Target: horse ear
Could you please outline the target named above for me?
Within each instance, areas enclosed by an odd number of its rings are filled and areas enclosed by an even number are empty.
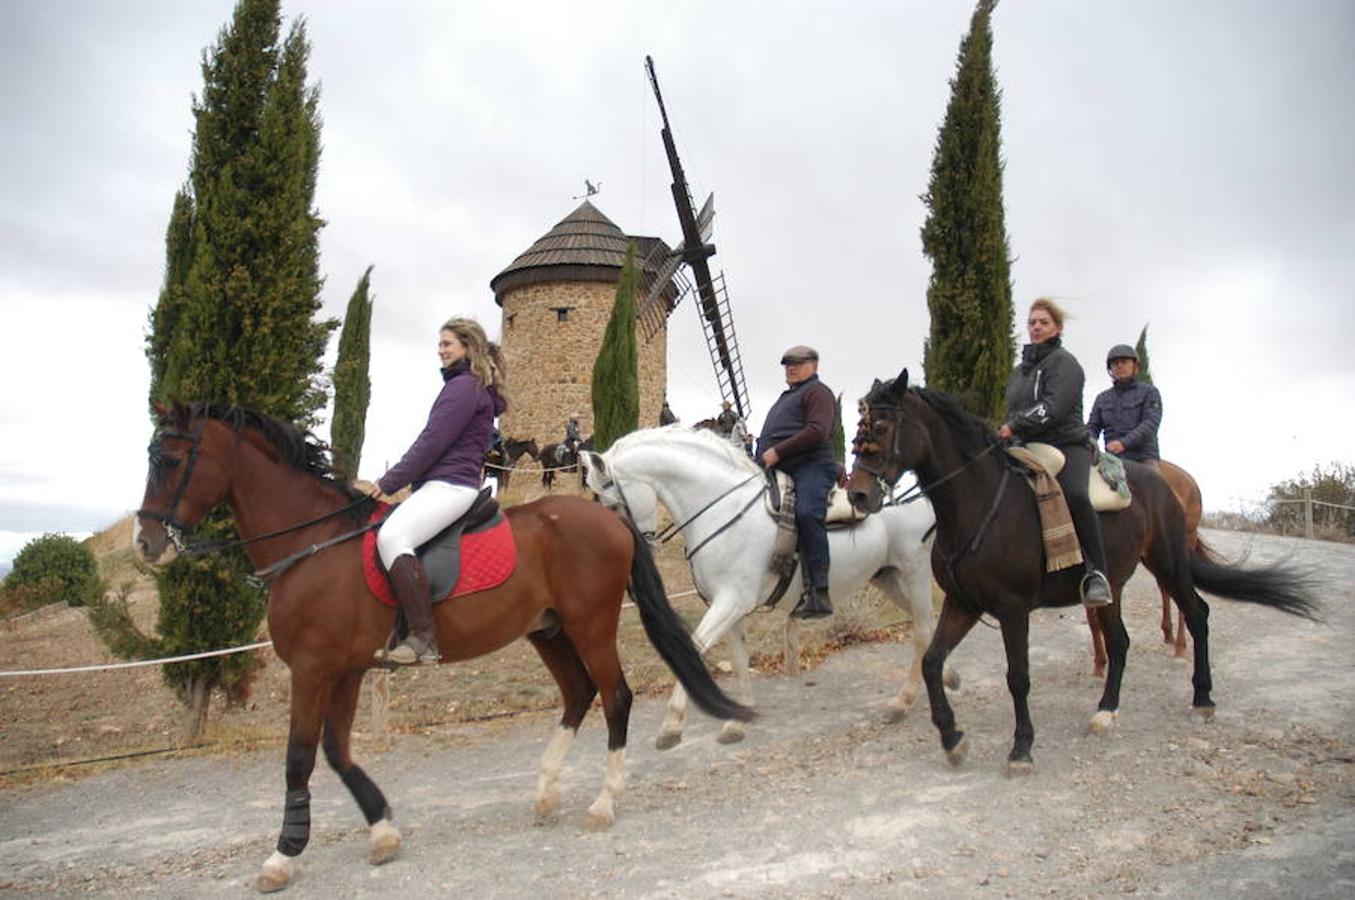
[[[592,450],[581,449],[581,459],[584,463],[587,482],[589,487],[597,493],[603,481],[607,476],[607,466],[604,457]]]
[[[908,370],[906,365],[901,371],[896,381],[896,389],[900,391],[906,390],[908,386]]]

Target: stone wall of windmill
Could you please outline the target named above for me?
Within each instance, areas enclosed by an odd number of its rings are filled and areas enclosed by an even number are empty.
[[[508,373],[510,406],[499,423],[503,435],[514,438],[534,438],[541,444],[562,440],[567,417],[579,413],[581,433],[587,437],[593,430],[591,394],[592,369],[604,337],[627,244],[632,240],[653,246],[653,238],[629,238],[586,200],[490,282],[502,311],[501,345]],[[656,425],[667,386],[667,329],[646,340],[637,322],[639,361],[640,427]]]

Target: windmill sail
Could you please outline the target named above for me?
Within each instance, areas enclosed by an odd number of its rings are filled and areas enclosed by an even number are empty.
[[[709,260],[715,253],[715,246],[709,242],[714,215],[713,194],[709,197],[698,214],[693,204],[685,175],[676,148],[651,56],[646,56],[646,69],[660,110],[663,126],[661,134],[673,177],[671,189],[683,235],[682,245],[671,256],[673,275],[680,263],[685,263],[690,271],[698,299],[703,328],[710,350],[722,399],[730,400],[740,416],[747,417],[749,410],[741,357],[738,350],[723,273],[717,280],[712,278]],[[644,322],[657,316],[661,301],[652,289],[641,306],[640,317]],[[655,283],[661,286],[668,282],[664,279]]]

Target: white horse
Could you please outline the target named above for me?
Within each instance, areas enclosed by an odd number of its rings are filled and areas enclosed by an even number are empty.
[[[638,431],[619,439],[605,454],[587,452],[587,483],[606,505],[627,510],[641,532],[654,533],[657,501],[667,509],[684,540],[696,588],[710,605],[692,636],[702,654],[724,636],[737,682],[731,694],[747,705],[753,704],[743,618],[767,601],[780,577],[771,568],[777,525],[765,507],[766,476],[740,447],[712,432],[673,426]],[[914,701],[921,684],[921,660],[933,634],[930,555],[933,512],[926,502],[888,507],[845,530],[830,530],[830,595],[841,600],[852,595],[869,580],[912,617],[915,652],[901,690],[887,705],[887,720],[901,720]],[[660,750],[680,743],[688,698],[679,684],[674,690],[656,744]],[[745,737],[744,723],[726,723],[718,740],[730,744]],[[783,600],[790,609],[802,590],[798,566]],[[955,687],[959,680],[947,669],[947,685]]]

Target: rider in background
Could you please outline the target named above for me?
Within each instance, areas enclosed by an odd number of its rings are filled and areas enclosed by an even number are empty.
[[[1107,353],[1107,370],[1113,380],[1112,387],[1100,393],[1093,404],[1087,427],[1094,443],[1104,435],[1106,451],[1157,468],[1160,458],[1157,436],[1162,416],[1162,403],[1159,391],[1153,386],[1138,379],[1139,361],[1136,351],[1127,344],[1116,344]]]
[[[577,453],[577,449],[581,441],[579,418],[579,413],[572,413],[566,422],[564,439],[555,448],[555,461],[557,466],[563,465],[566,459]]]
[[[658,419],[658,424],[661,427],[677,423],[679,419],[669,406],[669,402],[665,399],[662,404]]]
[[[790,616],[808,619],[830,616],[833,611],[829,595],[829,549],[826,528],[827,498],[837,479],[837,465],[831,446],[833,423],[837,411],[834,393],[818,379],[818,353],[812,348],[799,344],[787,350],[781,359],[788,387],[768,411],[757,445],[756,457],[768,469],[781,469],[792,478],[795,488],[795,516],[805,591]]]
[[[715,418],[716,429],[719,434],[727,438],[733,438],[734,431],[740,420],[738,414],[734,412],[730,401],[724,400],[721,405],[723,410]]]
[[[1082,549],[1087,570],[1080,586],[1082,601],[1088,608],[1108,605],[1112,600],[1098,518],[1090,502],[1088,483],[1094,448],[1082,418],[1082,397],[1085,381],[1084,372],[1074,356],[1061,345],[1065,312],[1049,298],[1038,298],[1030,307],[1027,324],[1030,343],[1023,348],[1021,361],[1009,377],[1006,395],[1007,415],[998,432],[1000,439],[1045,442],[1062,450],[1066,461],[1057,478],[1064,494]]]
[[[409,625],[409,636],[390,652],[378,651],[377,658],[404,666],[440,660],[435,633],[429,580],[414,551],[468,511],[483,485],[484,455],[494,427],[494,418],[506,409],[505,382],[498,348],[487,339],[481,326],[470,318],[452,318],[440,328],[438,348],[443,384],[421,433],[399,461],[367,491],[373,498],[392,494],[409,484],[415,491],[388,515],[377,535],[378,552],[389,573],[393,591]]]

